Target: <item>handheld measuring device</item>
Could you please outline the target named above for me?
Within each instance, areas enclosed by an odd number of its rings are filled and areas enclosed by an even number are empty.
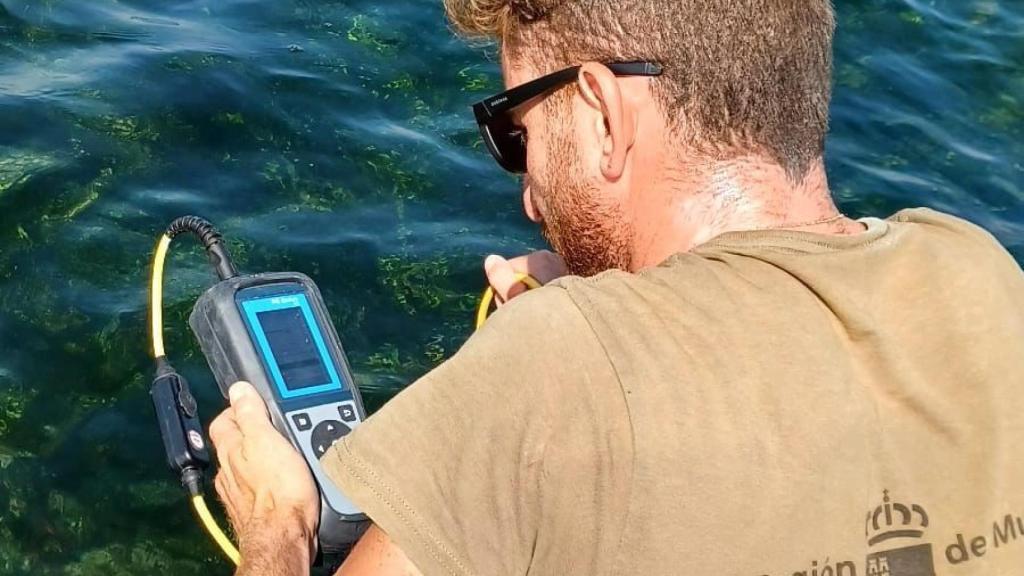
[[[201,241],[221,281],[201,295],[188,320],[225,399],[230,386],[241,380],[252,384],[266,403],[273,425],[302,454],[317,483],[321,498],[321,515],[318,536],[320,552],[337,557],[346,553],[368,527],[368,519],[328,480],[319,461],[331,447],[365,419],[365,411],[343,349],[316,284],[308,277],[298,273],[275,273],[240,276],[236,270],[219,233],[210,223],[193,215],[174,220],[158,244],[153,264],[151,314],[151,331],[156,373],[151,392],[168,462],[190,494],[198,516],[223,551],[237,565],[241,560],[237,549],[218,526],[203,499],[203,474],[211,460],[199,416],[197,402],[186,379],[176,372],[166,357],[163,338],[162,288],[165,260],[174,237],[189,232]],[[484,325],[495,297],[493,288],[484,293],[477,314],[477,328]],[[537,280],[521,273],[516,278],[532,289],[541,286]]]
[[[328,556],[346,553],[368,527],[368,520],[328,479],[320,462],[331,446],[363,422],[366,413],[343,349],[317,285],[308,277],[298,273],[275,273],[240,276],[235,269],[220,236],[209,222],[195,216],[176,219],[162,238],[154,259],[152,287],[152,336],[158,372],[151,391],[169,464],[192,496],[196,510],[213,537],[232,560],[239,563],[239,553],[215,523],[203,500],[203,472],[211,461],[199,419],[197,404],[186,380],[171,367],[164,351],[162,332],[162,279],[165,260],[172,238],[187,231],[200,238],[221,280],[199,298],[188,320],[225,399],[230,386],[239,381],[251,382],[266,404],[273,425],[302,454],[318,486],[321,498],[321,515],[318,535],[320,551]]]
[[[356,541],[364,528],[366,518],[327,478],[320,462],[330,447],[362,422],[365,414],[360,395],[354,384],[345,355],[317,286],[306,276],[296,273],[273,273],[236,277],[222,281],[204,293],[196,303],[189,322],[225,399],[230,385],[241,380],[251,383],[266,402],[273,424],[304,456],[319,487],[321,496],[320,545],[327,552],[345,549]]]

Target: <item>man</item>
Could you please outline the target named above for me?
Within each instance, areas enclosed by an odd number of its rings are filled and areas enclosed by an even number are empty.
[[[324,458],[332,478],[375,522],[340,571],[342,575],[701,574],[834,576],[1016,573],[1024,563],[1024,392],[1024,274],[992,237],[969,223],[928,210],[904,211],[887,220],[851,220],[835,210],[822,163],[830,90],[833,14],[828,0],[448,0],[449,13],[459,29],[500,41],[504,76],[512,91],[476,107],[490,152],[506,169],[524,172],[523,205],[573,275],[522,295],[513,272],[526,271],[548,282],[564,273],[559,258],[546,252],[510,261],[491,256],[485,264],[489,280],[509,303],[450,361],[404,391]],[[216,484],[239,534],[243,576],[306,574],[314,545],[318,497],[302,461],[269,425],[262,405],[249,386],[240,383],[212,431],[222,469]]]

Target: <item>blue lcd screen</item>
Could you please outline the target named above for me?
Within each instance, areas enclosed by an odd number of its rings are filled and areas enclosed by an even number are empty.
[[[305,294],[292,294],[270,296],[243,301],[242,307],[264,361],[281,396],[288,399],[326,392],[342,390],[342,385]]]

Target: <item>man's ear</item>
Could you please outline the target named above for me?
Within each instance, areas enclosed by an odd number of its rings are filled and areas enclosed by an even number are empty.
[[[601,63],[589,62],[581,66],[578,77],[578,81],[580,92],[585,102],[594,109],[597,114],[592,115],[593,121],[590,132],[600,144],[602,152],[601,159],[601,170],[606,179],[613,181],[618,180],[624,172],[628,152],[634,145],[636,138],[636,108],[623,92],[613,72]]]

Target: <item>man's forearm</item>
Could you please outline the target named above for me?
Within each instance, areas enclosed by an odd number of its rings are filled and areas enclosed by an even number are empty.
[[[334,576],[422,576],[422,574],[399,547],[377,525],[372,525],[356,545],[342,567]]]
[[[309,576],[311,561],[308,538],[288,530],[283,530],[269,525],[252,531],[243,538],[240,546],[241,562],[234,576]]]

